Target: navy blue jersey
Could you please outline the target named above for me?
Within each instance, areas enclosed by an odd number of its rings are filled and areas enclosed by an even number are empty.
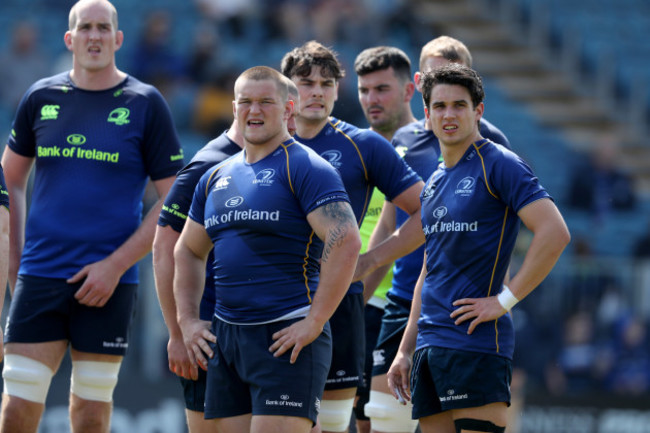
[[[511,359],[514,346],[514,334],[510,312],[495,321],[479,324],[471,335],[466,335],[470,320],[456,326],[450,315],[455,308],[451,303],[462,298],[478,298],[497,295],[501,290],[520,225],[517,213],[525,206],[537,200],[551,198],[526,163],[512,152],[484,138],[471,145],[458,163],[447,169],[443,162],[429,179],[421,195],[422,209],[422,225],[426,240],[425,247],[427,255],[426,276],[422,292],[422,309],[418,324],[418,349],[429,346],[442,347],[500,355]]]
[[[439,141],[432,130],[425,130],[424,119],[409,124],[397,130],[393,137],[392,143],[397,151],[414,171],[424,179],[428,179],[442,160]],[[412,300],[413,292],[422,267],[424,254],[424,245],[409,254],[396,260],[394,265],[392,286],[389,292],[404,299]],[[480,135],[510,149],[510,143],[501,131],[482,117],[480,123]],[[407,220],[408,216],[405,212],[398,208],[396,214],[396,221],[398,228]]]
[[[187,218],[195,188],[202,175],[208,170],[241,150],[239,146],[227,137],[226,131],[220,136],[206,144],[179,173],[164,202],[158,222],[160,226],[169,226],[177,232],[181,232]],[[215,301],[213,283],[214,279],[212,263],[214,258],[211,250],[206,268],[205,286],[200,307],[200,319],[209,321],[214,313]]]
[[[4,206],[5,207],[9,210],[9,196],[4,176],[4,172],[1,166],[0,167],[0,206]]]
[[[203,175],[196,188],[189,215],[192,220],[204,226],[214,245],[214,260],[215,314],[226,322],[243,324],[262,323],[284,319],[299,312],[306,315],[318,284],[318,263],[323,247],[306,218],[309,213],[328,203],[349,200],[340,177],[336,171],[313,151],[291,139],[282,144],[268,156],[253,164],[246,163],[244,152],[238,153]]]
[[[154,181],[172,176],[183,166],[182,153],[168,106],[156,89],[129,76],[118,85],[108,90],[90,91],[75,87],[66,72],[39,81],[30,87],[20,103],[7,145],[20,156],[36,158],[34,186],[25,232],[25,242],[19,273],[50,278],[69,278],[86,265],[105,258],[120,246],[139,226],[142,216],[142,199],[148,176]],[[121,283],[137,283],[137,266],[133,266],[122,276]]]
[[[400,157],[388,141],[374,131],[359,128],[335,118],[331,117],[329,121],[316,137],[309,139],[302,139],[296,136],[297,140],[313,149],[339,171],[351,201],[352,207],[359,226],[362,224],[374,187],[376,187],[385,195],[387,200],[392,200],[421,179]],[[363,282],[354,282],[350,287],[348,294],[363,293]]]

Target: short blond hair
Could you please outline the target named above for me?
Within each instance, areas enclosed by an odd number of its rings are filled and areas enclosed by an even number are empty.
[[[77,21],[77,10],[82,4],[89,3],[102,3],[106,4],[109,8],[111,12],[111,22],[115,31],[119,30],[118,29],[118,20],[117,11],[114,5],[107,0],[79,0],[74,4],[70,10],[69,15],[69,30],[73,30],[75,28]]]
[[[235,89],[235,98],[237,93],[239,86],[243,80],[250,80],[257,81],[270,80],[275,83],[278,93],[284,102],[287,100],[290,92],[290,87],[289,83],[291,80],[284,76],[279,71],[267,66],[256,66],[248,69],[241,73],[235,82],[234,91]]]
[[[465,44],[454,38],[444,35],[432,40],[423,46],[420,56],[419,65],[421,70],[423,70],[425,61],[431,57],[442,57],[451,62],[455,63],[459,63],[471,68],[472,66],[472,57],[469,50]]]

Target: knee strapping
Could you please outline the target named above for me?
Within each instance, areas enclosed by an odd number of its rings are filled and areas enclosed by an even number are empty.
[[[319,420],[323,431],[340,432],[346,431],[349,426],[352,412],[352,408],[354,403],[354,399],[348,399],[346,400],[322,400],[321,402],[319,414]]]
[[[2,374],[4,381],[4,393],[8,395],[18,397],[30,401],[38,403],[45,403],[47,395],[54,372],[49,367],[42,363],[33,359],[21,355],[13,354],[6,354],[4,361],[4,368]]]
[[[505,427],[500,427],[489,421],[485,420],[481,420],[466,418],[462,418],[454,421],[456,432],[460,433],[464,430],[469,431],[477,431],[493,433],[505,433]]]
[[[369,402],[365,406],[365,414],[371,419],[371,426],[373,430],[385,432],[411,432],[415,431],[418,421],[411,419],[412,404],[402,405],[392,395],[385,393],[371,390]]]
[[[96,401],[108,402],[112,401],[113,392],[118,380],[118,375],[121,363],[90,361],[73,361],[73,365],[71,377],[71,392],[82,399]]]

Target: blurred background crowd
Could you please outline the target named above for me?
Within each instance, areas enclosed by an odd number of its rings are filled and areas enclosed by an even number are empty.
[[[529,162],[554,198],[572,231],[573,241],[548,279],[513,312],[517,328],[516,383],[524,400],[533,401],[537,396],[594,397],[650,400],[650,150],[646,137],[650,129],[650,45],[643,40],[650,26],[650,4],[645,0],[152,0],[146,1],[113,0],[126,41],[117,56],[118,68],[158,87],[171,107],[186,158],[231,123],[233,79],[247,67],[262,64],[278,68],[282,54],[312,38],[336,49],[347,72],[341,82],[334,115],[359,126],[367,126],[357,99],[354,59],[363,48],[379,45],[394,45],[408,53],[416,71],[421,46],[443,33],[464,41],[474,56],[474,67],[483,75],[486,89],[486,117],[507,135],[515,151]],[[15,108],[26,89],[37,79],[68,69],[72,60],[62,41],[72,0],[1,0],[0,19],[0,134],[8,135]],[[138,317],[133,328],[133,341],[124,368],[149,381],[173,380],[166,363],[166,331],[162,323],[149,271],[143,272]],[[415,116],[424,117],[419,95],[413,101]],[[529,237],[524,229],[519,238],[523,250]],[[515,270],[522,258],[517,252],[512,263]]]

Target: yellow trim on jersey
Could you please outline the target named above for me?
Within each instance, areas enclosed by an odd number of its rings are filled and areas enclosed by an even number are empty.
[[[491,275],[487,296],[491,296],[491,292],[493,287],[495,274],[499,259],[504,236],[509,209],[510,208],[506,206],[502,224],[502,227],[495,259]],[[500,199],[497,195],[492,192],[488,182],[488,178],[483,158],[481,154],[480,150],[487,142],[487,141],[477,147],[476,143],[472,143],[481,161],[484,178],[484,182],[489,193],[491,195],[496,199]],[[499,353],[498,324],[498,319],[494,320],[495,334],[495,338],[496,352]]]
[[[290,143],[286,145],[283,143],[279,144],[283,149],[285,153],[286,159],[286,166],[287,176],[289,184],[292,194],[296,195],[295,194],[295,190],[294,190],[290,176],[289,162],[289,158],[288,147],[293,144],[294,144],[294,141],[291,141]]]
[[[232,160],[226,160],[221,164],[213,170],[213,171],[210,175],[206,184],[205,196],[207,197],[209,193],[209,186],[211,181],[213,177],[217,172],[219,170],[226,165],[232,162]]]
[[[310,248],[313,243],[313,238],[316,232],[312,231],[309,237],[309,240],[306,246],[305,254],[303,262],[303,276],[309,304],[312,304],[311,290],[309,286],[309,281],[307,273],[307,269],[309,257],[309,252]],[[286,159],[286,171],[290,189],[293,195],[295,196],[295,191],[293,187],[290,175],[290,167],[289,169],[290,161],[288,148],[296,142],[293,138],[292,141],[286,145],[283,143],[280,144],[285,153]]]
[[[501,233],[499,240],[499,244],[497,250],[497,252],[490,280],[490,286],[488,292],[488,296],[491,296],[491,292],[494,281],[494,276],[499,259],[500,255],[500,251],[502,246],[504,234],[505,234],[506,223],[509,211],[508,206],[505,209],[502,226]],[[497,323],[498,319],[495,319],[495,336],[496,352],[499,353],[498,331],[497,327]]]
[[[473,145],[477,153],[477,154],[481,160],[481,163],[483,171],[485,184],[488,191],[490,195],[491,195],[497,199],[500,199],[497,195],[493,193],[488,183],[487,178],[487,174],[484,162],[484,160],[480,152],[480,147],[477,146],[476,143],[471,144]]]
[[[362,165],[364,172],[364,177],[367,182],[369,179],[367,169],[361,153],[358,147],[354,141],[344,132],[336,126],[342,121],[339,118],[336,123],[329,122],[332,127],[338,132],[351,142],[359,156],[360,161]],[[361,223],[364,219],[371,196],[372,186],[368,184],[363,208],[364,210],[357,223],[360,228]]]

